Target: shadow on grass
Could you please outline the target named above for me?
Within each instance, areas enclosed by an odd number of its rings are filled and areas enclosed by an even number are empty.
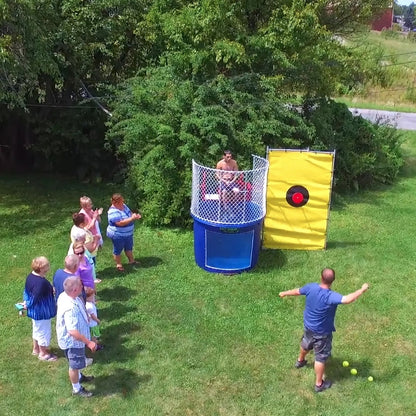
[[[339,241],[328,241],[327,243],[327,247],[325,248],[330,249],[341,248],[352,247],[361,245],[365,245],[366,243],[361,242],[357,242]]]
[[[408,156],[404,158],[404,164],[401,169],[400,173],[400,177],[405,178],[410,178],[416,176],[416,157],[414,156]]]
[[[117,270],[115,266],[113,267],[108,267],[103,269],[99,271],[99,278],[106,279],[112,279],[127,276],[131,274],[136,274],[142,269],[147,269],[152,267],[156,267],[164,262],[160,257],[141,257],[137,258],[138,264],[123,264],[124,271]]]
[[[148,374],[139,375],[132,371],[124,368],[116,368],[113,373],[105,376],[99,376],[94,379],[95,387],[96,385],[94,397],[104,396],[108,396],[120,394],[125,397],[141,387],[142,384],[150,382],[152,377]]]
[[[121,271],[117,270],[115,266],[113,267],[108,267],[103,269],[96,273],[98,278],[107,280],[120,278],[125,276],[137,274],[137,272],[139,268],[140,267],[136,265],[132,266],[130,265],[124,267],[124,271]]]
[[[367,379],[372,373],[373,366],[370,361],[366,359],[359,361],[350,362],[348,367],[343,367],[343,362],[345,359],[336,358],[332,357],[328,362],[326,366],[326,372],[329,378],[333,381],[338,381],[353,377],[358,378],[363,378]],[[357,375],[352,375],[351,371],[353,368],[357,370]]]
[[[109,288],[110,287],[99,289],[98,294],[99,299],[105,301],[126,301],[133,297],[133,296],[137,294],[137,290],[127,288],[124,286],[119,285]],[[100,311],[102,310],[100,307]]]
[[[102,308],[100,306],[98,311],[100,319],[106,322],[109,322],[115,319],[118,319],[126,315],[131,312],[138,310],[135,307],[127,306],[120,302],[114,302],[110,305]]]
[[[287,262],[287,258],[283,251],[279,250],[268,249],[266,250],[260,250],[258,262],[254,269],[249,272],[255,274],[257,273],[261,273],[282,268]]]
[[[138,333],[141,329],[140,325],[132,323],[118,323],[106,327],[101,332],[100,343],[104,345],[104,349],[92,355],[88,353],[88,355],[93,357],[96,362],[128,362],[144,350],[144,345],[135,342],[139,339]],[[124,345],[128,343],[128,347]]]
[[[5,175],[0,178],[0,184],[2,188],[3,194],[0,198],[0,220],[2,224],[13,223],[13,233],[12,236],[4,226],[0,230],[0,238],[13,240],[16,235],[22,236],[29,235],[35,232],[49,232],[57,227],[67,224],[68,228],[65,232],[65,238],[68,239],[70,227],[72,226],[72,214],[79,210],[80,185],[76,180],[58,175],[24,174],[20,175]],[[92,184],[83,184],[83,194],[93,195],[96,203],[109,193],[104,185]],[[15,221],[17,212],[19,220]]]
[[[155,267],[163,263],[163,261],[161,258],[157,257],[150,256],[148,257],[139,257],[138,260],[140,263],[140,265],[135,267],[141,268],[145,268],[144,269],[148,268]]]

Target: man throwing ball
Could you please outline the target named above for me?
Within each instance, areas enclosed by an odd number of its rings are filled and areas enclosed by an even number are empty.
[[[310,283],[300,288],[284,291],[279,293],[280,297],[305,295],[306,299],[304,314],[304,333],[301,342],[299,357],[295,365],[296,368],[303,368],[307,363],[305,358],[309,351],[314,350],[315,358],[314,370],[316,375],[315,386],[315,392],[321,392],[331,387],[331,381],[323,379],[325,368],[325,364],[331,354],[332,344],[332,334],[335,330],[334,323],[335,315],[338,304],[348,304],[353,302],[363,294],[369,287],[367,283],[363,284],[361,288],[345,296],[331,290],[331,286],[335,279],[335,270],[328,268],[322,270],[320,284],[316,283]]]

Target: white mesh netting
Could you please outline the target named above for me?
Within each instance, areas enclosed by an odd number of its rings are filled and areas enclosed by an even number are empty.
[[[235,225],[241,225],[254,222],[264,218],[266,211],[266,197],[267,175],[269,163],[266,159],[253,155],[253,169],[248,171],[227,171],[204,167],[192,161],[193,168],[191,212],[194,218],[216,224]]]

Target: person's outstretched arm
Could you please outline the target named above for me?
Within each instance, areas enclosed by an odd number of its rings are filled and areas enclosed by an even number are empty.
[[[342,297],[342,299],[341,303],[344,304],[348,304],[353,302],[361,296],[364,292],[368,290],[369,286],[366,282],[365,284],[363,284],[361,288],[357,290],[356,291]]]
[[[289,296],[299,296],[300,294],[300,290],[299,288],[295,288],[295,289],[284,291],[283,291],[279,293],[279,297],[284,298],[282,297]]]

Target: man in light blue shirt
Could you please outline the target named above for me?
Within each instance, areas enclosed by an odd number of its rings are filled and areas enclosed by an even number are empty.
[[[90,335],[89,320],[83,300],[79,297],[82,291],[82,284],[79,276],[70,276],[64,282],[64,291],[60,294],[57,304],[56,332],[59,346],[64,352],[69,364],[69,377],[73,387],[73,395],[83,397],[91,397],[92,393],[86,390],[80,383],[90,381],[94,378],[82,374],[80,370],[86,367],[87,363],[85,353],[85,345],[93,352],[97,349],[96,343],[90,340]]]
[[[304,333],[301,342],[299,357],[295,365],[296,368],[303,368],[307,363],[305,358],[309,351],[314,350],[315,358],[314,370],[316,375],[315,388],[315,392],[321,392],[331,387],[331,381],[323,379],[325,368],[325,364],[331,354],[332,344],[332,334],[335,330],[334,321],[338,304],[348,304],[353,302],[365,292],[369,287],[367,283],[363,284],[361,288],[356,291],[345,296],[331,290],[331,286],[335,279],[335,270],[328,268],[322,270],[320,284],[316,283],[310,283],[300,288],[297,288],[279,293],[279,297],[304,295],[306,298],[304,314]]]

